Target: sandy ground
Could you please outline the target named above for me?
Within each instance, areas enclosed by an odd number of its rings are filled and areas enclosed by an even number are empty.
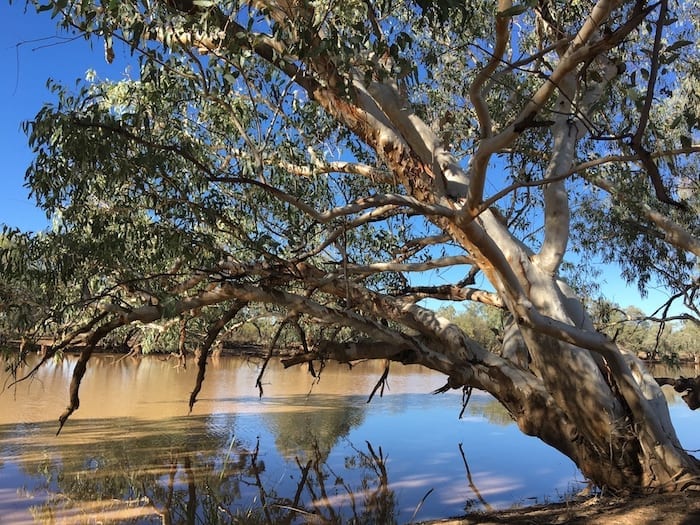
[[[473,514],[463,517],[430,522],[431,525],[514,524],[530,524],[534,525],[555,524],[624,525],[649,525],[653,524],[674,525],[700,525],[700,491],[691,491],[682,494],[656,495],[628,499],[597,497],[565,503],[514,509],[492,513]]]

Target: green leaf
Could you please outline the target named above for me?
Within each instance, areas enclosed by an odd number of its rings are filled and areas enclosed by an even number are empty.
[[[679,40],[674,43],[666,48],[665,51],[668,52],[673,52],[683,47],[685,47],[694,43],[694,42],[687,40]]]
[[[224,79],[232,85],[235,84],[236,81],[240,75],[240,71],[234,70],[233,71],[225,73],[223,76]]]
[[[503,11],[497,13],[497,17],[511,17],[519,15],[527,11],[530,7],[526,4],[519,4],[511,7]]]

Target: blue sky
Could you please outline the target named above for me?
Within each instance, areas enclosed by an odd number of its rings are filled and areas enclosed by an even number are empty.
[[[19,227],[24,230],[36,231],[45,228],[48,222],[43,212],[35,207],[34,200],[29,198],[28,188],[23,187],[25,171],[32,158],[25,134],[21,131],[21,123],[34,117],[44,103],[53,98],[45,84],[49,78],[71,84],[78,78],[84,78],[87,69],[95,69],[102,78],[121,78],[128,64],[129,55],[118,54],[111,65],[106,63],[100,42],[87,42],[83,39],[72,40],[72,36],[56,27],[56,21],[46,13],[38,16],[30,7],[25,14],[24,2],[20,1],[9,5],[5,2],[0,3],[0,69],[3,73],[0,79],[0,100],[2,104],[2,119],[0,123],[0,139],[3,151],[3,161],[0,177],[0,223]]]
[[[107,64],[101,42],[87,42],[83,39],[72,40],[71,35],[57,29],[55,21],[46,12],[39,16],[32,10],[25,12],[24,2],[20,1],[10,5],[0,2],[0,69],[4,73],[0,78],[0,100],[3,104],[0,122],[0,139],[3,161],[0,176],[0,223],[18,227],[24,230],[38,231],[47,227],[48,221],[43,212],[37,209],[24,184],[24,174],[32,156],[20,123],[32,119],[44,103],[53,99],[45,84],[49,78],[70,84],[79,78],[83,79],[88,68],[97,71],[99,77],[115,79],[123,77],[133,60],[128,51],[115,48],[116,56],[112,64]],[[635,288],[626,285],[619,276],[617,268],[601,264],[602,276],[601,290],[607,298],[623,306],[636,305],[649,314],[664,301],[668,294],[661,290],[649,289],[649,298],[641,299]]]

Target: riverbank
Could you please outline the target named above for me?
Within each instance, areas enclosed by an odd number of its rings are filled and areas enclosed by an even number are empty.
[[[636,525],[657,523],[667,525],[689,525],[700,524],[700,491],[690,491],[685,493],[663,494],[627,498],[601,497],[580,498],[573,501],[551,504],[515,508],[502,511],[477,513],[458,518],[451,518],[426,522],[421,525],[485,525],[518,524],[545,525],[555,524],[618,525]]]
[[[269,346],[258,343],[227,342],[214,348],[212,352],[212,356],[253,357],[267,357],[269,353]],[[41,338],[36,341],[23,341],[15,339],[0,338],[0,349],[19,352],[23,349],[43,355],[56,341],[52,338]],[[93,353],[98,354],[131,355],[136,356],[147,355],[138,344],[134,347],[120,346],[111,346],[99,345],[94,348]],[[274,357],[285,357],[301,351],[301,345],[289,345],[285,347],[275,347],[273,353]],[[61,351],[66,354],[79,354],[85,346],[81,344],[72,344]],[[177,357],[178,353],[169,351],[156,351],[149,354],[167,357]],[[193,352],[188,351],[188,356],[192,356]]]
[[[212,350],[213,356],[254,357],[267,357],[270,351],[269,345],[260,343],[247,343],[227,341]],[[34,341],[27,341],[24,346],[19,339],[3,338],[0,333],[0,348],[18,351],[24,347],[29,350],[42,354],[56,341],[52,338],[44,337]],[[657,358],[651,359],[639,356],[646,364],[651,365],[687,366],[700,365],[700,355],[685,353],[675,355],[672,361]],[[145,355],[139,344],[132,348],[124,346],[108,346],[98,345],[93,352],[102,354]],[[276,357],[286,357],[300,353],[303,349],[301,344],[289,344],[282,347],[274,347],[272,354]],[[80,344],[75,344],[64,348],[63,352],[70,354],[79,354],[85,346]],[[177,352],[164,351],[160,352],[152,352],[153,355],[170,356],[177,356]],[[191,356],[193,352],[187,352]]]

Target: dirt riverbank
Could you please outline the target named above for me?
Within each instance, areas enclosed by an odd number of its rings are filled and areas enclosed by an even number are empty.
[[[700,525],[700,491],[690,491],[685,493],[656,495],[628,498],[594,497],[561,503],[519,508],[489,513],[472,514],[463,517],[446,519],[429,522],[422,525],[471,525],[475,524],[490,525],[513,524],[541,525],[558,524],[615,525],[649,525],[653,524],[674,525]]]

